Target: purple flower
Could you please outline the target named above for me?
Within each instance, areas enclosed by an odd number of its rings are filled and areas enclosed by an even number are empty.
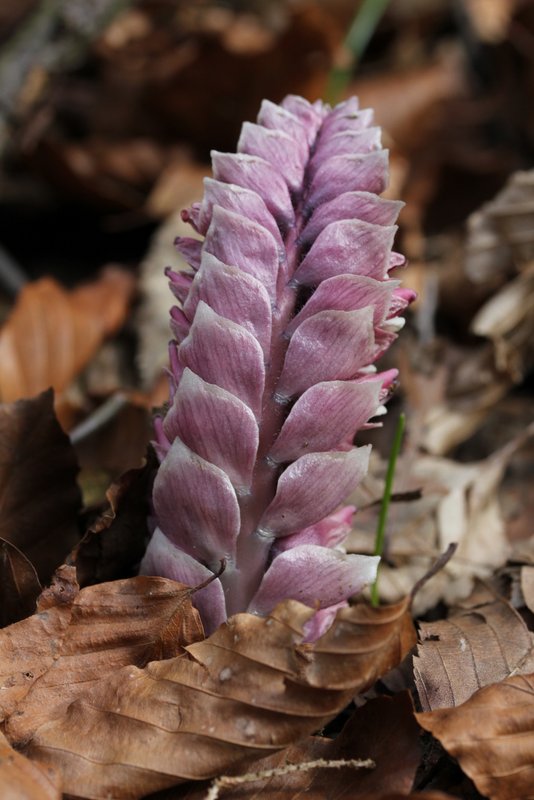
[[[378,558],[346,554],[342,547],[354,508],[335,511],[368,470],[369,447],[353,447],[355,433],[381,412],[396,372],[377,373],[372,363],[387,349],[404,321],[397,316],[415,296],[387,277],[390,269],[404,260],[391,250],[401,203],[379,198],[387,183],[387,152],[380,147],[380,130],[372,125],[372,111],[359,109],[355,98],[333,108],[290,95],[279,105],[264,101],[256,124],[244,123],[236,154],[213,152],[213,179],[206,179],[204,198],[182,214],[205,239],[181,238],[175,243],[192,268],[186,273],[167,272],[172,290],[181,305],[171,310],[171,326],[176,339],[170,347],[171,405],[156,427],[157,447],[161,461],[152,496],[157,526],[141,568],[194,586],[219,571],[221,560],[226,560],[223,574],[194,596],[208,633],[236,611],[266,614],[282,599],[293,598],[318,609],[307,635],[314,639],[329,625],[338,606],[375,578]]]

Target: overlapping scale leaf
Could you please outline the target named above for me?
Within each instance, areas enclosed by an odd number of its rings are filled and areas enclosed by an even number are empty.
[[[216,570],[222,558],[233,560],[240,526],[240,512],[235,491],[226,473],[218,467],[211,464],[192,451],[178,438],[173,442],[160,467],[154,483],[153,496],[154,509],[161,529],[167,537],[185,552]]]
[[[204,252],[200,268],[195,276],[184,304],[184,311],[188,319],[193,320],[199,302],[203,302],[219,315],[238,324],[255,337],[267,356],[270,345],[272,321],[271,305],[267,291],[262,283],[254,277],[236,267],[224,263],[209,253]]]
[[[324,518],[340,505],[351,489],[359,483],[367,471],[370,449],[369,445],[343,452],[312,453],[301,457],[287,467],[278,480],[276,495],[263,516],[259,524],[260,529],[275,536],[281,536],[290,534]]]
[[[336,449],[348,450],[352,445],[355,433],[377,412],[381,383],[379,379],[374,381],[342,381],[320,382],[310,387],[296,402],[283,425],[281,431],[269,453],[271,459],[280,463],[292,461],[309,452],[324,452]]]
[[[206,460],[225,471],[237,491],[243,491],[249,488],[257,452],[259,432],[257,422],[250,408],[234,395],[218,386],[207,383],[190,370],[186,369],[175,394],[172,405],[165,418],[163,428],[169,442],[179,438],[193,451]]]
[[[184,367],[188,367],[207,382],[221,387],[241,399],[259,416],[265,377],[263,354],[258,341],[243,327],[217,314],[204,302],[200,300],[195,314],[190,333],[179,348],[179,357]]]
[[[322,381],[347,380],[355,378],[360,370],[372,362],[375,351],[375,338],[373,322],[373,307],[366,307],[353,311],[322,311],[303,321],[292,336],[285,359],[283,370],[277,385],[277,395],[281,400],[291,398],[302,393],[313,385]]]

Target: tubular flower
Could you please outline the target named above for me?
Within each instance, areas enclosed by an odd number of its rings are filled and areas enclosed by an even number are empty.
[[[393,341],[403,321],[398,315],[415,296],[387,277],[391,268],[404,262],[392,249],[400,203],[378,197],[387,185],[388,159],[370,110],[359,110],[355,97],[333,108],[290,95],[279,106],[264,100],[256,124],[244,123],[235,154],[212,152],[213,178],[206,179],[203,200],[182,214],[203,239],[181,238],[175,243],[192,268],[186,273],[167,272],[173,293],[181,305],[170,310],[174,340],[170,347],[171,399],[167,414],[156,422],[157,451],[162,461],[154,484],[153,505],[156,524],[141,570],[197,586],[225,566],[222,574],[193,596],[208,633],[236,611],[266,614],[282,599],[293,598],[317,609],[307,635],[314,639],[329,625],[338,607],[375,577],[378,558],[346,554],[342,546],[354,508],[335,511],[366,473],[370,447],[353,447],[354,434],[380,412],[397,372],[377,373],[373,363]]]

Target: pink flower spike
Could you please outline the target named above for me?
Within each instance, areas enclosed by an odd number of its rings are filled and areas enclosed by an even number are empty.
[[[290,95],[279,105],[264,100],[256,121],[244,123],[236,153],[212,153],[213,177],[204,179],[204,198],[181,215],[203,239],[182,237],[176,243],[192,269],[166,272],[179,306],[171,309],[171,326],[176,338],[169,348],[170,402],[163,419],[155,423],[156,446],[161,463],[153,488],[154,532],[142,568],[195,584],[216,572],[223,557],[227,569],[194,600],[210,632],[228,615],[241,611],[266,614],[281,600],[295,597],[317,610],[307,628],[308,641],[322,635],[347,599],[375,576],[377,559],[345,554],[342,547],[355,508],[341,505],[366,473],[370,447],[354,447],[355,434],[375,423],[395,385],[397,370],[378,372],[374,362],[392,344],[403,324],[400,314],[415,296],[389,276],[405,259],[392,249],[401,203],[379,197],[388,182],[388,159],[370,109],[360,109],[355,97],[333,107]]]

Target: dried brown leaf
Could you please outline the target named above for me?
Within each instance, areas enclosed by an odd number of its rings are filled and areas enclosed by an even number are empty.
[[[154,453],[150,451],[145,465],[139,469],[131,469],[114,482],[106,493],[109,506],[90,527],[71,555],[71,561],[76,566],[78,583],[82,586],[131,576],[137,573],[137,568],[146,548],[146,542],[148,538],[147,523],[152,484],[156,466]]]
[[[4,718],[5,731],[12,742],[19,743],[28,739],[37,727],[62,714],[72,701],[107,674],[114,674],[124,665],[143,667],[151,660],[175,656],[183,646],[203,637],[203,631],[198,614],[190,604],[190,589],[167,579],[140,577],[93,586],[79,591],[75,579],[75,568],[66,566],[58,570],[54,583],[40,596],[36,615],[0,631],[0,718]]]
[[[130,665],[105,678],[67,706],[62,716],[38,727],[24,752],[61,770],[66,792],[93,798],[134,798],[192,779],[199,780],[215,776],[289,746],[333,718],[356,692],[362,691],[401,659],[414,640],[406,600],[394,607],[374,609],[361,606],[341,611],[330,632],[314,646],[301,644],[302,627],[312,611],[291,600],[280,605],[267,619],[247,614],[236,615],[210,637],[187,648],[187,655],[150,664],[143,670]]]
[[[52,391],[47,391],[37,397],[0,406],[0,537],[13,544],[34,564],[41,582],[46,582],[78,539],[77,518],[81,503],[80,493],[76,481],[78,469],[75,454],[68,438],[61,428],[54,414]]]
[[[513,674],[528,674],[534,670],[534,639],[520,615],[501,597],[492,602],[455,614],[447,620],[420,624],[421,643],[414,659],[414,676],[422,707],[424,711],[457,706],[469,699],[480,688],[499,681]]]
[[[17,547],[6,540],[0,539],[0,627],[4,627],[20,620],[32,614],[35,609],[36,600],[41,591],[41,586],[35,569],[31,563]]]
[[[52,768],[40,766],[37,762],[29,760],[12,748],[2,733],[0,731],[0,783],[2,800],[61,800],[62,795],[58,776]]]
[[[26,286],[21,292],[15,307],[0,333],[0,400],[7,402],[31,396],[52,386],[58,394],[64,391],[90,360],[106,336],[118,329],[124,322],[134,288],[134,280],[130,274],[117,268],[107,268],[100,278],[92,283],[69,292],[51,278],[43,278]],[[63,410],[60,402],[57,409]]]
[[[439,740],[448,753],[458,760],[465,773],[472,779],[480,793],[492,800],[527,800],[534,797],[534,675],[516,675],[496,684],[488,686],[478,691],[466,702],[455,708],[441,709],[416,715],[419,723]]]
[[[419,742],[420,729],[415,720],[409,694],[405,692],[392,698],[382,697],[370,701],[355,711],[337,738],[333,740],[318,736],[310,737],[287,749],[255,763],[244,782],[242,773],[235,772],[240,785],[224,787],[220,800],[254,800],[267,797],[271,800],[325,800],[348,800],[356,797],[363,800],[389,792],[410,791],[421,756]],[[165,795],[163,800],[205,800],[208,787],[204,784],[176,790]],[[349,765],[341,766],[339,762],[366,761],[371,759],[376,767],[359,769]],[[338,764],[337,768],[311,765],[318,760],[327,764]],[[268,770],[277,770],[273,776],[265,774]]]

